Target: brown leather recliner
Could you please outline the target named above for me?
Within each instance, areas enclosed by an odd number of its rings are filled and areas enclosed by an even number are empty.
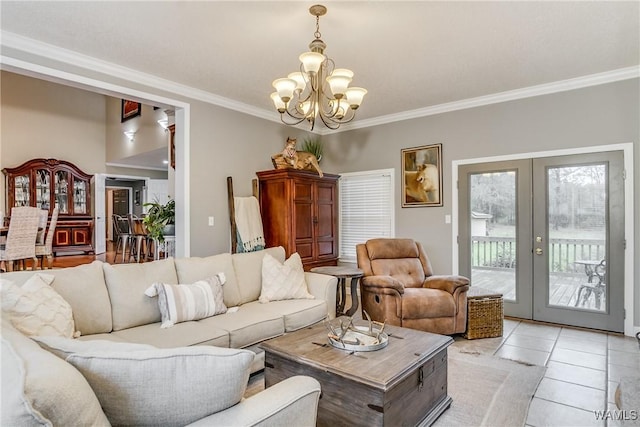
[[[467,307],[467,292],[469,288],[469,279],[462,276],[439,276],[433,275],[432,267],[420,243],[410,239],[373,239],[356,246],[358,266],[365,273],[360,283],[362,308],[374,320],[394,325],[441,334],[463,333],[466,329]]]

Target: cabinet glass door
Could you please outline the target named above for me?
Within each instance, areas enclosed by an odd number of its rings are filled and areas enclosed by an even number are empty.
[[[30,206],[30,177],[29,174],[14,177],[14,184],[15,206],[19,207],[24,206]]]
[[[73,185],[73,192],[74,214],[87,214],[87,182],[83,180],[79,180],[75,179]]]
[[[42,169],[38,169],[36,172],[35,191],[36,203],[36,207],[46,210],[50,210],[50,171]]]
[[[55,174],[54,188],[55,194],[55,204],[59,209],[59,214],[69,214],[68,191],[68,181],[69,179],[68,172],[64,171],[56,171]]]

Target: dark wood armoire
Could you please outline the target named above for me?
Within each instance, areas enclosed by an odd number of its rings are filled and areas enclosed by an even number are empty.
[[[297,251],[301,257],[305,270],[320,266],[337,265],[338,255],[338,175],[326,174],[321,178],[316,172],[290,169],[276,169],[267,171],[257,172],[259,183],[259,197],[266,247],[283,246],[288,257]]]

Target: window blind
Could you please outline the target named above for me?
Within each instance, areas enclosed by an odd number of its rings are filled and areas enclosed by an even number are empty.
[[[368,171],[342,174],[339,182],[340,210],[339,256],[341,261],[350,262],[356,262],[356,245],[365,242],[369,239],[383,237],[393,237],[394,224],[393,209],[393,168],[384,170]]]

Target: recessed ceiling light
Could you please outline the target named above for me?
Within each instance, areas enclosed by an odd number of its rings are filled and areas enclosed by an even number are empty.
[[[168,164],[169,163],[168,160],[163,160],[163,164]]]

